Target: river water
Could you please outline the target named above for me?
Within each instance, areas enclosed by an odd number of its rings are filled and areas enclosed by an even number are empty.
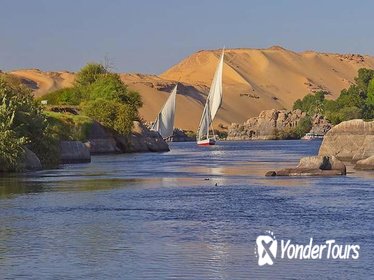
[[[351,167],[346,177],[297,178],[264,177],[265,171],[295,166],[301,156],[317,154],[319,141],[254,141],[250,142],[220,142],[214,147],[198,147],[193,143],[171,143],[171,152],[104,156],[94,156],[91,164],[65,165],[60,169],[0,178],[0,279],[232,279],[374,279],[374,173],[353,171]],[[281,259],[278,253],[273,265],[258,266],[255,250],[256,238],[268,230],[273,231],[278,243],[284,240],[307,245],[312,237],[316,244],[323,244],[327,240],[334,239],[339,244],[360,244],[359,259],[319,259],[315,260]]]

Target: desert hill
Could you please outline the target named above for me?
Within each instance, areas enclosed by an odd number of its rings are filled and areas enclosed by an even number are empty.
[[[18,70],[9,72],[11,74],[21,79],[22,82],[33,90],[35,98],[36,97],[42,96],[47,93],[61,88],[68,87],[72,85],[74,81],[75,74],[71,72],[66,71],[54,72],[44,72],[38,69],[22,69]]]
[[[233,122],[241,123],[250,117],[258,115],[264,109],[289,109],[295,100],[315,91],[324,90],[330,93],[328,98],[336,98],[342,89],[347,87],[353,82],[359,68],[374,68],[374,57],[355,54],[343,54],[321,53],[310,51],[298,53],[279,47],[272,47],[268,49],[227,49],[225,53],[223,80],[224,86],[224,96],[223,105],[215,121],[215,126],[221,123],[227,125]],[[217,50],[206,50],[197,52],[186,58],[160,75],[126,74],[121,74],[121,78],[130,88],[139,91],[143,98],[144,105],[140,112],[143,118],[148,121],[152,121],[159,111],[176,81],[180,82],[177,98],[177,107],[176,126],[185,129],[196,130],[198,125],[203,106],[221,51]],[[45,72],[35,69],[29,70],[17,70],[10,73],[20,77],[24,83],[33,89],[36,96],[41,96],[50,91],[71,85],[74,80],[74,74],[70,72]]]

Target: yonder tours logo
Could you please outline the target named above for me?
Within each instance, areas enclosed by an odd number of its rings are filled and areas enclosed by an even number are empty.
[[[346,260],[350,259],[357,260],[359,256],[360,245],[356,244],[339,244],[333,238],[317,244],[311,237],[306,244],[300,244],[294,243],[290,240],[277,240],[273,232],[267,230],[264,235],[259,235],[256,240],[255,254],[258,260],[258,266],[273,265],[277,259],[287,259],[291,260],[295,259],[302,260],[331,259],[337,259]]]

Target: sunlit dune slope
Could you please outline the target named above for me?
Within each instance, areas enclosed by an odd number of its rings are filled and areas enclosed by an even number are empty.
[[[224,91],[223,109],[218,114],[224,122],[242,122],[250,116],[256,116],[261,110],[273,108],[290,108],[295,100],[315,91],[324,90],[330,93],[329,98],[336,98],[342,89],[347,87],[353,82],[359,68],[374,68],[374,57],[357,55],[347,55],[319,53],[310,51],[298,53],[278,47],[273,47],[268,49],[230,49],[225,51],[225,61],[223,77]],[[186,58],[159,76],[165,79],[177,79],[192,84],[202,84],[209,86],[213,76],[221,51],[216,49],[215,51],[200,51]]]
[[[23,70],[15,70],[8,73],[16,76],[21,79],[22,82],[31,88],[34,92],[34,96],[37,97],[41,96],[48,92],[63,88],[72,86],[74,80],[75,74],[70,72],[65,71],[57,72],[43,72],[38,69],[27,69]]]
[[[274,47],[267,49],[229,49],[225,51],[223,81],[224,85],[223,104],[214,123],[216,128],[220,123],[227,125],[233,122],[242,122],[252,116],[258,115],[260,111],[273,108],[290,108],[295,100],[315,91],[324,90],[330,93],[328,98],[336,98],[342,89],[347,87],[353,82],[359,68],[374,68],[374,57],[348,54],[344,55],[336,54],[321,53],[310,51],[298,53],[279,47]],[[140,112],[142,117],[147,121],[153,121],[177,81],[179,81],[179,88],[177,98],[177,105],[176,126],[185,129],[196,130],[198,125],[204,102],[220,56],[221,50],[205,51],[197,52],[186,58],[160,75],[128,74],[120,74],[122,79],[130,88],[139,92],[142,96],[144,105]],[[66,72],[44,72],[34,69],[29,70],[17,70],[10,73],[21,78],[24,83],[34,90],[35,96],[41,96],[46,93],[61,88],[71,86],[74,81],[74,73]]]

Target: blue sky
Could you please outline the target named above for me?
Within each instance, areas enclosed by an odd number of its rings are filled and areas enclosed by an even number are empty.
[[[131,1],[121,0],[0,0],[0,69],[7,70],[22,68],[39,68],[43,70],[68,70],[75,71],[89,61],[103,61],[107,56],[114,66],[115,71],[126,72],[160,73],[190,54],[201,49],[232,48],[246,47],[253,48],[266,48],[276,44],[295,51],[312,50],[331,52],[374,54],[373,17],[374,1],[318,0],[311,1],[293,0],[263,1],[257,0],[233,0],[229,1],[215,0],[163,0],[155,1],[135,0]]]

